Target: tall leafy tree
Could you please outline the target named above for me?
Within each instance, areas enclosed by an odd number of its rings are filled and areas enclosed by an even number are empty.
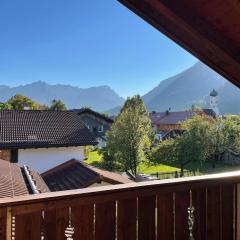
[[[141,161],[145,160],[145,153],[146,149],[150,147],[153,139],[153,135],[150,118],[149,118],[147,110],[140,96],[138,95],[131,98],[128,98],[125,103],[121,110],[119,115],[112,126],[112,130],[107,133],[107,145],[106,149],[109,156],[107,158],[115,162],[116,166],[121,168],[124,171],[130,171],[135,177],[138,171],[138,167]]]
[[[52,103],[50,107],[50,110],[56,110],[63,111],[67,109],[65,103],[60,100],[58,100],[54,99],[53,101],[52,99]]]
[[[32,109],[37,109],[39,108],[39,104],[34,101],[28,97],[25,96],[20,94],[16,94],[16,95],[9,99],[6,104],[12,105],[11,106],[11,108],[15,110]]]

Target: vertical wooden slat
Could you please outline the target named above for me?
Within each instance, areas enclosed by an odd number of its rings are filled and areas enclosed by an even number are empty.
[[[236,240],[240,240],[240,184],[236,184],[235,189],[235,210],[236,208],[235,217],[235,227],[236,231],[235,234],[235,238]]]
[[[189,235],[188,224],[188,208],[190,204],[190,191],[182,191],[180,192],[176,192],[175,195],[175,239],[178,240],[188,239]]]
[[[75,240],[76,239],[93,240],[94,222],[94,205],[80,205],[82,206],[72,208],[72,224],[74,228],[74,232],[75,232],[73,236]]]
[[[195,240],[199,240],[206,239],[206,189],[204,188],[202,189],[193,190],[192,193],[193,205],[195,210],[194,213],[194,223],[193,232],[194,238]]]
[[[116,234],[116,203],[117,202],[113,201],[111,202],[107,202],[96,204],[95,215],[95,240],[103,240],[101,239],[108,240],[115,240]]]
[[[5,208],[1,208],[0,211],[0,239],[6,239],[7,223],[7,209]],[[10,223],[11,225],[11,222]]]
[[[16,223],[15,230],[16,228],[15,233],[16,239],[33,240],[39,240],[41,235],[41,212],[39,211],[35,212],[34,212],[26,214],[16,215],[15,217],[16,221],[14,222]]]
[[[220,186],[215,186],[217,187],[211,187],[207,188],[207,232],[206,239],[209,240],[221,240],[221,194],[221,190]]]
[[[69,221],[68,212],[68,208],[58,208],[60,209],[49,210],[45,211],[44,225],[44,229],[45,235],[46,240],[58,239],[59,240],[66,240],[65,233],[65,231],[68,226],[68,219]]]
[[[223,185],[221,189],[222,189],[222,194],[221,192],[222,200],[222,240],[233,240],[234,238],[234,226],[233,228],[234,221],[233,223],[234,217],[234,205],[233,207],[234,202],[233,197],[234,197],[233,192],[234,192],[234,188],[233,184],[229,184],[227,185]]]
[[[173,240],[174,238],[174,217],[173,212],[174,210],[173,193],[166,193],[164,194],[158,194],[157,199],[157,239],[160,240]]]
[[[151,240],[155,240],[156,238],[156,216],[155,212],[156,208],[156,197],[155,195],[153,196],[147,196],[139,197],[138,200],[138,239],[141,240],[147,240],[145,239]]]
[[[131,199],[126,199],[118,201],[117,206],[117,222],[118,226],[117,230],[118,236],[118,240],[124,240],[128,239],[129,240],[136,240],[136,235],[137,213],[137,200],[138,199],[135,198]]]

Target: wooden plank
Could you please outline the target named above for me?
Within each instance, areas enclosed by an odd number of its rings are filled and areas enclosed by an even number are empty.
[[[74,228],[74,239],[80,239],[89,240],[93,240],[94,232],[94,205],[80,205],[82,206],[72,208],[72,224]]]
[[[68,226],[68,219],[69,221],[68,214],[68,208],[60,208],[58,209],[45,211],[44,226],[44,232],[46,240],[58,239],[59,240],[66,240],[65,233],[65,231]]]
[[[16,239],[33,240],[39,240],[41,235],[41,213],[42,212],[38,211],[37,212],[29,214],[25,214],[17,215],[15,217],[15,235]]]
[[[154,194],[153,196],[149,196],[139,197],[138,200],[138,239],[141,240],[147,240],[145,239],[151,240],[155,240],[156,238],[156,217],[155,213],[156,209],[156,197]]]
[[[222,189],[221,198],[222,196],[222,240],[233,240],[234,238],[234,198],[234,187],[231,183],[230,185],[223,185],[221,189]]]
[[[153,192],[167,192],[183,190],[189,188],[189,184],[191,184],[191,189],[197,189],[203,187],[216,185],[216,183],[240,183],[240,171],[235,172],[216,174],[206,176],[190,177],[183,178],[140,183],[136,183],[117,185],[95,188],[78,189],[76,190],[47,193],[45,193],[27,196],[22,196],[9,199],[0,199],[0,207],[9,207],[13,206],[15,209],[15,213],[24,213],[27,211],[36,211],[36,209],[55,209],[56,207],[69,206],[69,203],[76,205],[87,203],[96,203],[103,202],[114,199],[121,199],[138,196],[147,195],[152,195]]]
[[[0,211],[0,239],[6,239],[6,234],[7,226],[6,222],[7,224],[7,209],[5,208],[1,208]]]
[[[137,200],[138,199],[134,198],[133,199],[129,199],[121,200],[117,202],[117,225],[118,223],[117,232],[118,240],[126,240],[124,239],[132,240],[136,240],[137,236],[136,231],[138,230],[136,229],[137,223]]]
[[[235,189],[235,238],[236,240],[240,240],[240,184],[236,184]]]
[[[101,239],[108,240],[115,240],[116,236],[116,202],[114,201],[110,201],[112,202],[108,202],[97,204],[96,203],[95,212],[95,240],[103,240]]]
[[[220,186],[216,187],[207,188],[207,232],[206,239],[209,240],[217,240],[221,239],[221,228],[222,230],[221,224],[222,226],[221,217],[221,190]]]
[[[201,189],[200,189],[192,191],[192,195],[194,210],[195,208],[194,215],[194,223],[193,232],[194,238],[195,240],[199,240],[206,239],[206,190],[207,189],[203,188]]]
[[[158,194],[157,199],[157,239],[160,240],[173,240],[174,238],[174,214],[173,212],[174,210],[173,193],[169,193],[167,194]]]
[[[188,239],[189,235],[188,224],[188,208],[190,204],[190,191],[183,191],[181,192],[176,192],[175,195],[175,239],[178,240]]]

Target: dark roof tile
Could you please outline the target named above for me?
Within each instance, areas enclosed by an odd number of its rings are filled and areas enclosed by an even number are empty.
[[[94,145],[97,143],[91,133],[83,123],[78,115],[69,111],[51,111],[29,110],[0,110],[0,149],[9,148],[24,148],[47,147],[75,146]]]

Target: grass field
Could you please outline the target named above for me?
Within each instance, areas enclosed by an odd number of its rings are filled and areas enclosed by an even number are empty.
[[[140,164],[139,168],[139,172],[147,174],[152,174],[158,172],[171,172],[180,170],[179,168],[166,165],[162,164],[157,165],[157,166],[149,164],[147,161],[146,163],[144,163]],[[93,151],[91,152],[90,152],[88,157],[85,161],[86,163],[97,167],[101,167],[102,158],[101,154],[98,153],[98,151]]]
[[[202,174],[214,173],[221,172],[229,171],[240,170],[240,166],[229,166],[222,164],[216,164],[216,166],[213,170],[211,163],[207,162],[203,164],[197,163],[190,163],[185,166],[185,170],[196,171]],[[142,173],[148,174],[152,174],[164,172],[165,173],[169,172],[180,171],[180,169],[178,165],[170,165],[162,164],[154,165],[149,162],[145,162],[140,164],[139,168],[139,172]],[[98,153],[98,151],[92,151],[91,153],[90,151],[88,158],[84,161],[88,164],[98,167],[102,167],[102,158],[101,154]]]

